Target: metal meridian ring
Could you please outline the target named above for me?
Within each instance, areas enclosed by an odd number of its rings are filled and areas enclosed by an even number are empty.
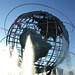
[[[70,23],[70,24],[73,28],[71,32],[72,33],[75,27],[68,17],[66,16],[62,13],[56,9],[52,7],[42,4],[36,3],[25,3],[27,4],[22,4],[15,7],[11,10],[10,10],[5,19],[4,24],[4,29],[7,29],[5,28],[6,22],[6,21],[10,13],[14,10],[22,6],[29,5],[37,5],[46,7],[54,10],[63,15]],[[6,30],[5,33],[6,35]]]

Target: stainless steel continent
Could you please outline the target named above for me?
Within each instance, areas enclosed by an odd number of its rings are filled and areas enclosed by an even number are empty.
[[[47,52],[48,54],[49,49],[51,49],[52,45],[51,47],[50,43],[47,43],[47,41],[42,40],[42,36],[40,34],[36,34],[38,33],[34,30],[32,29],[24,29],[22,34],[20,36],[20,41],[22,48],[25,48],[26,40],[28,35],[30,35],[30,36],[33,46],[35,59],[36,62],[39,58],[46,56]]]

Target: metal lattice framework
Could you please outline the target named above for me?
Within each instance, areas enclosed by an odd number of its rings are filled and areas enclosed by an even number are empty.
[[[48,54],[44,57],[38,59],[37,62],[34,63],[39,72],[41,72],[45,66],[47,71],[50,70],[62,62],[65,58],[67,54],[69,45],[69,36],[67,31],[65,27],[61,21],[56,17],[51,14],[47,13],[49,12],[38,11],[35,11],[31,12],[25,13],[19,16],[14,22],[11,26],[7,34],[6,42],[8,45],[9,43],[12,50],[15,44],[16,43],[18,51],[19,51],[20,57],[22,57],[23,50],[25,50],[21,47],[20,40],[20,36],[23,32],[23,30],[27,28],[28,29],[32,29],[36,31],[38,35],[39,33],[42,37],[42,40],[46,40],[46,42],[50,44],[52,46],[50,50],[49,48]]]

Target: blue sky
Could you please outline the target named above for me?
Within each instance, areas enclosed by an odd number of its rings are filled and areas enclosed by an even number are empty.
[[[64,14],[71,20],[74,25],[75,25],[75,0],[0,0],[0,27],[4,28],[4,24],[5,18],[9,12],[10,10],[19,5],[27,3],[38,3],[42,4],[47,5],[54,8],[58,10]],[[38,10],[36,9],[41,10],[42,10],[42,9],[46,11],[50,11],[48,12],[60,18],[61,20],[69,22],[68,20],[67,20],[61,15],[55,11],[51,9],[45,7],[39,6],[24,6],[19,8],[18,8],[12,12],[11,13],[8,17],[6,24],[6,29],[9,29],[10,26],[17,17],[18,16],[21,14],[26,12],[29,11]],[[70,36],[70,46],[69,50],[74,53],[75,53],[75,29],[72,34]],[[5,36],[5,32],[4,31],[0,29],[0,40]],[[73,64],[74,63],[75,63],[74,59],[75,61],[75,56],[71,55],[72,58],[73,56],[72,61],[72,66]],[[5,41],[1,42],[1,43],[5,45]],[[69,30],[70,32],[71,30],[69,26],[70,25],[66,26],[69,27]]]

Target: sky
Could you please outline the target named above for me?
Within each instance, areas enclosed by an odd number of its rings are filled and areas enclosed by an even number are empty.
[[[7,15],[13,8],[19,5],[29,3],[37,3],[46,5],[56,9],[68,17],[75,26],[75,0],[0,0],[0,27],[3,28],[4,28],[4,22]],[[56,16],[61,19],[61,20],[65,22],[70,22],[60,14],[57,12],[51,9],[46,7],[40,6],[34,5],[36,6],[30,5],[32,6],[28,5],[30,6],[26,5],[28,6],[23,6],[16,9],[11,12],[8,17],[6,21],[6,29],[9,29],[11,25],[18,16],[22,14],[30,11],[39,10],[47,11],[52,14]],[[74,53],[75,53],[75,30],[74,30],[69,37],[70,42],[69,46],[70,44],[69,51],[70,51]],[[0,41],[3,37],[7,36],[5,34],[5,31],[0,29]],[[75,66],[74,64],[75,62],[75,56],[70,54],[71,56],[71,61],[73,66]],[[65,26],[68,28],[68,32],[70,33],[72,29],[73,28],[69,25]],[[4,39],[1,43],[1,47],[3,44],[5,46],[6,45],[6,41]]]

